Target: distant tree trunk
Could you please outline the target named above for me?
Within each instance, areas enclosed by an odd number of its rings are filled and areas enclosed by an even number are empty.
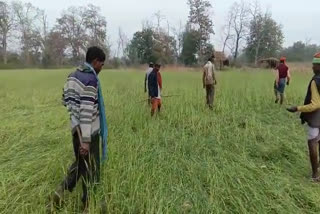
[[[239,49],[240,38],[241,37],[237,36],[235,47],[234,60],[235,62],[237,60]]]
[[[3,50],[3,62],[6,66],[7,62],[7,37],[6,32],[3,36],[3,42],[2,40]]]
[[[259,53],[261,43],[261,39],[259,39],[255,50],[255,64],[257,67],[258,63]]]

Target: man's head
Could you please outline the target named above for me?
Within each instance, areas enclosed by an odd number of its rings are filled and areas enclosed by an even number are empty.
[[[280,59],[280,63],[284,64],[286,60],[286,58],[285,57],[281,57]]]
[[[86,54],[86,62],[92,65],[97,74],[101,71],[104,64],[104,62],[106,58],[105,54],[101,48],[94,46],[89,48]]]
[[[154,63],[152,62],[150,62],[149,65],[150,68],[154,68]]]
[[[158,71],[160,70],[161,66],[161,65],[157,63],[157,64],[154,65],[155,70]]]
[[[320,74],[320,52],[316,54],[315,53],[313,60],[313,70],[314,74],[318,74],[316,75]]]
[[[214,62],[215,57],[213,53],[212,56],[211,55],[208,59],[208,61],[213,62]]]

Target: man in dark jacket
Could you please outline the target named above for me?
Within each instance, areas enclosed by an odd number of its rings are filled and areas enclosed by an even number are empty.
[[[161,109],[161,98],[162,82],[162,78],[160,72],[160,67],[162,67],[158,64],[155,64],[155,67],[148,77],[148,87],[149,95],[151,98],[151,102],[152,106],[151,111],[151,116],[153,116],[157,108],[159,113]]]
[[[307,123],[308,137],[308,143],[310,159],[311,164],[312,168],[312,177],[313,181],[318,182],[320,181],[320,175],[318,170],[319,164],[319,152],[318,154],[319,148],[320,134],[319,129],[320,131],[320,93],[319,95],[320,89],[320,52],[314,56],[313,63],[313,69],[314,75],[308,86],[307,94],[305,99],[304,106],[294,107],[286,109],[290,112],[301,112],[301,116],[300,116],[302,124]]]

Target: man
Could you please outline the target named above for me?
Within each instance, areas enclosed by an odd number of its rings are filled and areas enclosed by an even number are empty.
[[[280,63],[276,68],[277,72],[276,74],[276,78],[274,86],[275,90],[275,94],[276,98],[275,103],[278,103],[279,101],[279,96],[280,98],[280,104],[282,105],[284,101],[284,93],[286,85],[286,84],[289,85],[291,76],[290,75],[290,71],[288,67],[285,63],[286,59],[285,57],[281,57],[280,59]]]
[[[156,109],[157,111],[157,108],[159,113],[161,109],[161,98],[162,82],[162,78],[160,72],[160,68],[162,67],[158,64],[155,64],[155,67],[148,77],[148,87],[149,95],[151,98],[151,105],[152,103],[151,112],[151,116],[154,116]]]
[[[72,192],[80,178],[82,179],[83,194],[82,199],[85,211],[87,209],[89,196],[88,194],[89,185],[99,182],[100,176],[100,169],[99,130],[103,141],[105,140],[106,125],[103,101],[101,90],[97,74],[99,74],[104,64],[105,58],[105,54],[102,49],[96,47],[92,47],[88,49],[86,56],[86,63],[74,72],[70,74],[64,87],[63,94],[63,101],[70,114],[70,118],[73,142],[73,146],[75,158],[75,162],[70,167],[66,177],[54,193],[50,197],[54,206],[60,206],[63,199],[64,191],[67,190]]]
[[[145,93],[147,92],[148,82],[148,78],[150,73],[152,72],[154,68],[154,65],[151,61],[149,64],[149,67],[146,72],[145,77],[144,85],[145,87]],[[151,99],[148,94],[148,104],[152,103],[151,102]]]
[[[215,76],[215,67],[213,63],[214,61],[214,56],[213,56],[209,58],[208,61],[204,67],[203,72],[203,88],[206,89],[206,103],[212,111],[213,107],[214,96],[215,90],[215,86],[217,83]]]
[[[320,53],[318,53],[314,56],[313,63],[313,69],[314,75],[308,86],[307,94],[305,99],[304,106],[294,107],[286,109],[290,112],[298,112],[296,111],[302,112],[300,116],[302,124],[307,123],[308,137],[308,143],[310,159],[311,164],[312,168],[312,180],[316,182],[320,182],[320,177],[318,169],[319,163],[318,157],[319,157],[318,151],[320,136],[319,132],[320,126],[320,94],[319,96],[320,88]]]

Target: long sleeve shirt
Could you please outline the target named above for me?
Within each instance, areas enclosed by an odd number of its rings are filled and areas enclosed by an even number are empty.
[[[68,77],[67,81],[64,86],[63,93],[63,101],[68,110],[70,115],[71,125],[73,132],[77,126],[80,126],[81,133],[83,142],[90,143],[91,141],[91,136],[97,134],[100,130],[100,122],[98,104],[98,81],[94,74],[92,73],[83,72],[78,70]]]
[[[311,86],[311,103],[303,106],[299,106],[298,109],[299,112],[303,112],[307,113],[312,112],[316,110],[320,109],[320,97],[315,81],[312,81]]]
[[[215,83],[216,79],[215,80],[215,75],[214,70],[215,72],[215,67],[213,63],[209,61],[208,61],[206,65],[204,66],[203,71],[203,85],[213,85]]]

